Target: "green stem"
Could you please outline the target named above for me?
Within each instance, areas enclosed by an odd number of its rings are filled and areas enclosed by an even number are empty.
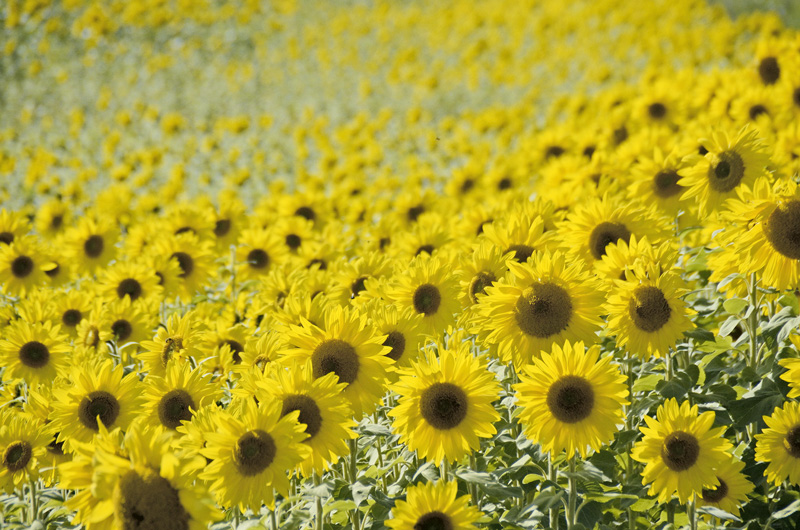
[[[351,453],[350,458],[350,474],[351,486],[354,485],[357,480],[357,469],[358,447],[358,442],[357,438],[349,440]],[[353,528],[353,530],[360,530],[360,513],[358,507],[353,509],[351,516]]]
[[[570,474],[568,478],[569,495],[568,499],[567,518],[567,526],[568,530],[572,530],[576,524],[577,508],[577,483],[575,473],[576,475],[576,457],[574,453],[569,460],[569,470]]]
[[[687,505],[687,513],[689,520],[690,526],[690,530],[697,530],[696,504],[696,500],[692,499]]]
[[[322,530],[323,526],[323,516],[322,501],[320,496],[315,496],[315,506],[316,510],[315,515],[315,530]],[[313,476],[314,486],[319,486],[321,482],[319,475],[315,469]]]
[[[479,509],[480,509],[480,502],[478,496],[478,491],[477,484],[473,483],[469,483],[469,488],[472,500],[472,505]],[[474,452],[470,456],[470,464],[471,470],[477,472],[478,470],[477,465],[477,461]]]
[[[445,482],[449,481],[449,463],[447,459],[448,458],[444,458],[441,463],[440,470],[440,478]]]
[[[277,514],[277,506],[272,511],[271,509],[270,514],[271,530],[279,530]]]
[[[757,281],[756,274],[752,272],[749,284],[750,312],[748,320],[748,325],[750,362],[750,366],[755,370],[757,366],[758,360],[757,328],[758,326],[758,302]]]
[[[675,508],[673,504],[670,499],[667,505],[667,522],[674,525]]]
[[[559,530],[559,522],[558,503],[554,503],[549,510],[550,526],[551,530]],[[550,481],[557,485],[557,468],[554,464],[552,454],[548,454],[548,472]]]
[[[30,491],[31,497],[30,501],[31,509],[29,524],[33,526],[33,522],[38,519],[38,501],[36,484],[36,480],[31,480],[30,485]]]
[[[671,381],[673,377],[673,360],[672,355],[671,348],[668,348],[665,354],[665,363],[667,372],[666,375],[667,381]]]
[[[378,462],[381,472],[381,485],[382,491],[386,496],[388,488],[386,474],[387,476],[387,470],[384,470],[384,461],[382,453],[382,446],[383,438],[378,436],[377,441],[377,448]]]

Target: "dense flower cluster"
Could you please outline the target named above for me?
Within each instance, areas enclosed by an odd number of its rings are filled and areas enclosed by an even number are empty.
[[[723,10],[696,0],[538,2],[409,2],[9,0],[0,10],[4,31],[0,57],[0,508],[0,526],[81,524],[89,530],[222,528],[249,521],[278,528],[430,529],[509,528],[639,528],[656,522],[781,528],[800,507],[800,333],[800,35],[769,13],[730,19]]]

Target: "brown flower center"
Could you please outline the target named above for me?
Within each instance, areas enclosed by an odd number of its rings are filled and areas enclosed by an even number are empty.
[[[697,462],[700,451],[700,446],[696,437],[688,433],[681,431],[676,431],[669,434],[664,441],[661,450],[661,456],[664,463],[667,467],[674,471],[684,471],[691,468]]]
[[[359,372],[360,362],[355,348],[350,344],[342,340],[336,339],[330,339],[319,344],[312,355],[312,370],[314,378],[322,377],[332,372],[336,373],[340,381],[349,384],[354,382],[357,378]]]
[[[181,530],[188,530],[190,517],[180,500],[179,492],[168,481],[153,470],[148,469],[141,472],[130,470],[120,478],[114,496],[114,506],[115,518],[123,530],[154,530],[158,529]]]
[[[174,389],[163,396],[159,403],[157,410],[160,422],[169,429],[175,429],[180,426],[182,421],[191,421],[192,417],[192,413],[190,409],[196,408],[195,402],[189,394],[183,389]]]
[[[25,365],[31,368],[41,368],[47,365],[49,361],[50,354],[47,346],[40,342],[36,341],[31,341],[22,346],[19,351],[19,360]]]
[[[298,422],[306,425],[305,432],[309,434],[308,442],[320,431],[323,420],[320,409],[315,400],[307,395],[299,394],[294,394],[286,397],[283,401],[281,416],[282,417],[294,411],[299,411]]]
[[[553,283],[535,283],[523,291],[516,303],[514,315],[519,328],[526,334],[538,338],[546,338],[556,334],[566,329],[570,322],[572,314],[572,302],[569,295],[565,289]]]
[[[782,255],[791,259],[800,260],[800,201],[792,200],[780,204],[773,211],[763,225],[763,231],[765,236],[775,250]]]
[[[420,398],[420,411],[424,419],[433,427],[439,430],[448,430],[458,426],[463,421],[467,414],[468,404],[467,397],[463,389],[453,383],[440,382],[432,385],[423,392]]]
[[[662,291],[658,288],[654,286],[640,286],[635,289],[629,303],[629,315],[638,329],[649,333],[654,332],[660,329],[668,322],[671,315],[671,309]]]
[[[90,393],[83,398],[78,408],[78,415],[81,422],[84,426],[94,431],[99,431],[98,418],[107,427],[111,427],[117,418],[120,412],[120,406],[118,401],[113,395],[105,391],[98,390]]]
[[[32,448],[29,442],[25,441],[15,441],[7,446],[3,456],[3,465],[12,473],[24,469],[30,461],[33,455]]]
[[[554,417],[562,422],[571,424],[579,422],[590,416],[594,406],[594,390],[588,381],[580,376],[569,375],[562,377],[550,386],[547,397],[547,405]]]
[[[744,162],[740,155],[734,151],[724,151],[718,155],[718,162],[709,166],[708,179],[711,188],[718,192],[725,193],[729,192],[736,188],[743,178],[745,169]]]
[[[117,294],[120,299],[124,298],[126,295],[130,297],[131,301],[137,300],[142,294],[142,288],[140,283],[136,279],[128,278],[121,281],[118,285],[116,290]]]
[[[86,255],[90,258],[98,258],[103,252],[105,244],[102,236],[98,235],[93,235],[85,240],[84,245],[84,251]]]
[[[609,244],[616,243],[621,240],[629,243],[631,233],[624,224],[612,222],[602,222],[595,227],[592,231],[589,238],[589,247],[594,258],[600,260],[606,253],[606,248]]]
[[[246,432],[239,438],[234,449],[234,460],[237,468],[240,473],[245,476],[252,476],[257,475],[269,467],[276,455],[276,446],[273,439],[269,434],[262,430],[257,429]]]
[[[441,295],[439,289],[432,284],[427,283],[419,286],[415,291],[413,297],[413,304],[416,312],[428,316],[436,314],[441,303]]]

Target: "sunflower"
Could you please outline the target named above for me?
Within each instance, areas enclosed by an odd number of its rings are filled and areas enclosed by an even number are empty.
[[[458,487],[455,481],[448,482],[439,481],[435,483],[408,487],[406,500],[398,500],[391,512],[391,518],[384,522],[390,528],[394,530],[431,530],[435,529],[458,530],[471,530],[476,528],[475,524],[482,514],[476,507],[469,505],[469,496],[458,497]]]
[[[4,208],[0,210],[0,245],[8,246],[18,239],[21,238],[30,232],[29,222],[23,212],[19,211],[9,211]]]
[[[420,353],[419,346],[424,340],[421,328],[422,317],[409,308],[402,311],[393,305],[387,305],[382,301],[377,299],[365,306],[365,310],[370,316],[372,325],[379,334],[387,336],[382,345],[392,348],[385,354],[395,362],[390,369],[393,374],[398,368],[410,366],[411,362],[417,359]]]
[[[150,336],[152,330],[155,326],[155,318],[145,305],[131,302],[130,298],[126,297],[104,305],[104,319],[118,348],[130,343],[138,343]]]
[[[68,204],[57,198],[53,198],[38,207],[35,218],[34,225],[39,234],[48,239],[53,239],[65,233],[66,227],[70,226],[72,222],[72,216]]]
[[[109,359],[96,365],[80,365],[73,368],[69,378],[74,384],[55,389],[52,418],[54,426],[60,433],[57,441],[65,443],[66,447],[71,450],[75,442],[90,442],[101,424],[110,429],[118,427],[125,429],[137,416],[140,402],[138,373],[133,372],[123,376],[123,369],[122,365],[113,366]]]
[[[772,187],[767,178],[759,178],[755,183],[752,191],[746,188],[739,190],[739,200],[730,199],[726,205],[731,213],[732,221],[743,227],[740,236],[736,238],[736,249],[748,259],[741,259],[739,264],[741,272],[747,274],[758,273],[760,278],[766,285],[780,290],[793,289],[800,285],[800,247],[796,234],[800,234],[800,190],[794,182],[788,179],[779,180]]]
[[[368,283],[387,276],[391,271],[391,263],[387,257],[378,253],[368,253],[349,261],[341,260],[337,262],[333,270],[331,281],[331,286],[328,291],[328,297],[341,305],[359,305],[371,299],[365,295]]]
[[[684,162],[675,149],[665,154],[660,148],[656,146],[651,157],[641,157],[631,169],[633,182],[628,189],[628,196],[631,201],[637,201],[641,200],[649,204],[655,204],[658,209],[671,217],[676,217],[681,207],[681,196],[684,189],[678,182],[681,178],[678,172],[684,168]]]
[[[734,136],[725,131],[714,131],[709,139],[701,140],[707,152],[704,156],[692,155],[686,159],[686,167],[678,172],[682,177],[678,184],[688,189],[681,195],[682,200],[695,197],[699,204],[700,213],[704,214],[718,209],[726,199],[733,197],[739,185],[752,186],[754,180],[761,175],[769,159],[755,131],[744,127]]]
[[[600,261],[596,262],[595,269],[596,275],[606,281],[610,288],[614,287],[616,280],[625,280],[627,272],[633,270],[635,263],[642,261],[646,267],[651,264],[655,264],[660,273],[674,269],[677,261],[678,253],[673,240],[666,240],[657,245],[652,245],[647,237],[638,238],[632,235],[630,242],[619,241],[606,247],[606,253]]]
[[[114,339],[110,326],[110,322],[106,319],[102,304],[99,300],[95,299],[93,306],[89,313],[82,318],[76,329],[76,336],[72,343],[75,347],[72,355],[73,361],[80,362],[90,360],[94,361],[107,357],[109,350],[109,342]]]
[[[765,473],[768,480],[779,486],[786,478],[794,485],[800,484],[800,403],[794,402],[786,402],[781,408],[775,407],[772,415],[763,418],[767,426],[756,438],[756,461],[769,463]]]
[[[601,260],[606,253],[609,244],[621,241],[629,242],[633,234],[639,238],[646,236],[652,243],[657,243],[669,235],[666,222],[654,206],[642,207],[632,202],[623,203],[620,199],[607,195],[601,198],[594,198],[575,207],[566,221],[560,225],[562,247],[571,255],[581,258],[588,264]]]
[[[284,353],[304,364],[310,358],[312,366],[312,375],[315,379],[333,372],[338,376],[338,381],[347,385],[343,393],[350,403],[357,418],[374,410],[384,391],[387,367],[393,363],[386,355],[391,349],[383,344],[387,336],[379,335],[372,326],[367,325],[367,317],[356,310],[334,306],[325,315],[323,327],[319,327],[302,318],[302,326],[291,325],[287,333],[287,343],[291,346]]]
[[[399,404],[387,414],[393,417],[392,430],[400,435],[400,441],[424,458],[436,463],[456,461],[480,447],[480,438],[488,438],[497,433],[493,423],[500,418],[491,403],[499,398],[500,387],[486,366],[485,357],[475,357],[469,352],[470,342],[461,342],[446,348],[439,348],[438,357],[432,348],[417,362],[402,372],[399,381],[391,388],[399,394]]]
[[[474,245],[472,253],[461,260],[461,265],[458,271],[461,289],[461,306],[467,308],[478,303],[478,296],[484,295],[486,288],[492,285],[503,277],[509,268],[507,261],[511,259],[512,253],[505,253],[498,247],[484,240]]]
[[[167,367],[171,361],[185,362],[190,358],[197,358],[199,354],[198,348],[201,342],[201,335],[197,328],[198,324],[193,313],[189,312],[182,316],[176,314],[169,316],[166,327],[159,327],[155,337],[150,341],[142,341],[140,345],[143,351],[138,354],[139,359],[143,361],[146,370],[152,375],[165,376]]]
[[[198,368],[192,369],[188,363],[180,364],[173,363],[167,368],[165,377],[150,375],[144,378],[143,403],[144,409],[149,411],[146,418],[149,424],[155,426],[162,426],[166,429],[174,431],[184,421],[191,421],[196,411],[202,407],[215,401],[221,392],[221,388],[210,382],[208,377]]]
[[[58,376],[62,374],[68,362],[70,349],[67,337],[62,334],[58,325],[53,326],[50,322],[40,323],[30,323],[24,320],[18,320],[4,330],[5,339],[0,341],[0,365],[5,367],[4,378],[21,378],[33,387],[39,384],[52,384]]]
[[[300,216],[294,216],[280,219],[274,226],[274,231],[283,242],[287,251],[296,255],[304,244],[313,240],[315,236],[313,229],[314,223]]]
[[[134,302],[143,301],[160,302],[162,298],[162,289],[159,283],[159,279],[153,270],[143,263],[132,261],[118,261],[103,271],[97,284],[97,293],[106,300],[110,301],[127,298]]]
[[[349,403],[342,394],[347,384],[338,382],[337,377],[333,373],[313,379],[311,364],[307,362],[306,366],[277,367],[269,372],[269,378],[258,383],[261,395],[281,403],[281,417],[295,411],[299,411],[298,422],[303,425],[308,436],[303,442],[312,450],[299,465],[302,475],[309,478],[313,472],[321,473],[329,469],[330,465],[350,451],[346,441],[356,436],[351,429],[357,424],[352,420],[352,411]]]
[[[215,224],[213,232],[215,237],[216,245],[218,249],[227,249],[229,245],[236,243],[241,232],[244,226],[247,226],[246,208],[236,192],[232,190],[226,190],[220,194],[219,207],[216,213]]]
[[[41,426],[37,427],[49,436],[49,442],[44,453],[40,458],[39,477],[48,486],[53,486],[57,482],[58,474],[58,467],[65,462],[69,462],[70,456],[64,452],[63,443],[57,441],[58,433],[50,420],[52,409],[52,398],[49,385],[39,385],[37,389],[29,387],[27,400],[23,407],[24,412],[33,417],[35,422],[41,422]]]
[[[0,489],[9,492],[20,487],[38,476],[40,467],[39,461],[45,458],[45,449],[51,440],[51,433],[43,429],[41,424],[30,417],[7,407],[0,411],[0,472]]]
[[[0,245],[0,281],[4,293],[14,296],[24,296],[47,280],[45,271],[51,269],[53,264],[47,261],[38,240],[33,236],[24,236],[16,238],[11,244]]]
[[[630,458],[645,464],[642,483],[650,486],[648,494],[657,496],[659,502],[667,502],[677,492],[680,503],[686,503],[692,496],[702,494],[703,489],[720,486],[715,471],[731,458],[728,452],[733,445],[721,435],[726,427],[711,429],[715,416],[713,410],[698,415],[698,405],[691,406],[686,400],[680,406],[673,397],[657,408],[657,420],[645,415],[646,426],[639,427],[645,437],[634,445]]]
[[[703,488],[697,500],[698,506],[711,506],[739,516],[739,507],[747,502],[749,493],[753,491],[754,486],[742,472],[745,466],[744,462],[732,456],[715,470],[719,484],[715,487]]]
[[[524,263],[535,253],[547,249],[552,238],[552,232],[545,232],[545,221],[540,215],[529,215],[524,212],[514,212],[505,219],[495,221],[489,224],[483,225],[483,233],[490,243],[500,249],[503,254],[512,254],[512,258],[517,262]]]
[[[609,297],[605,311],[609,316],[607,331],[608,335],[616,336],[617,345],[647,360],[651,355],[662,357],[683,337],[683,333],[694,326],[688,316],[693,313],[680,298],[687,291],[685,283],[677,272],[669,271],[661,274],[658,265],[651,263],[646,266],[641,262],[636,264],[633,271],[626,272],[627,281],[618,280],[613,292]]]
[[[791,389],[788,395],[789,398],[795,398],[800,397],[800,358],[784,358],[779,361],[779,365],[787,369],[787,371],[781,374],[780,378],[788,382]],[[792,343],[797,347],[798,340],[796,335],[792,335]]]
[[[567,341],[592,341],[600,325],[600,310],[605,295],[598,282],[585,271],[583,262],[578,260],[566,265],[566,256],[559,252],[552,253],[546,252],[539,259],[523,263],[510,262],[509,283],[497,283],[486,288],[486,295],[481,297],[475,311],[475,331],[489,343],[498,345],[500,358],[505,362],[512,362],[520,368],[528,363],[542,351],[550,351],[552,344]]]
[[[258,512],[263,503],[274,511],[274,490],[285,497],[289,494],[289,475],[311,452],[311,447],[301,442],[308,437],[305,425],[298,423],[300,410],[281,416],[282,406],[279,401],[256,403],[252,400],[240,401],[240,413],[237,418],[228,412],[219,411],[215,423],[215,431],[206,433],[207,447],[201,450],[202,455],[212,460],[199,475],[201,479],[209,481],[220,505],[227,507],[238,505],[242,510],[251,509]]]
[[[288,257],[286,246],[280,238],[272,229],[247,229],[242,232],[239,238],[239,245],[236,250],[237,276],[237,282],[256,279],[268,273],[274,267],[284,262]]]
[[[600,358],[600,347],[596,345],[586,350],[582,342],[571,343],[565,342],[563,349],[553,344],[552,353],[542,352],[540,359],[536,357],[520,376],[521,382],[515,386],[519,405],[522,409],[518,417],[525,428],[526,435],[532,442],[541,444],[542,450],[555,455],[565,449],[570,457],[577,451],[584,457],[588,456],[587,446],[597,452],[602,445],[611,441],[620,424],[624,422],[623,406],[628,404],[628,393],[626,379],[610,355]]]
[[[89,530],[106,530],[114,528],[181,528],[189,530],[202,530],[219,518],[218,511],[200,484],[195,484],[193,477],[205,463],[204,459],[173,451],[170,442],[170,434],[155,431],[146,426],[135,426],[122,437],[119,430],[109,433],[103,426],[93,444],[78,444],[73,462],[63,465],[61,486],[77,492],[66,501],[66,506],[76,512],[73,522],[85,524]]]
[[[202,342],[198,348],[202,358],[212,358],[211,363],[216,367],[227,373],[235,366],[242,362],[242,355],[245,350],[245,345],[249,337],[248,330],[243,324],[228,325],[225,319],[219,318],[211,324],[210,329],[202,334]],[[208,321],[201,317],[200,321]]]
[[[119,233],[112,219],[102,216],[96,217],[87,216],[78,218],[78,224],[69,230],[65,236],[64,248],[67,259],[78,276],[82,276],[94,273],[97,269],[106,265],[116,254],[115,245],[119,237]]]
[[[238,375],[254,370],[263,373],[267,373],[268,369],[272,363],[280,360],[282,356],[281,352],[285,349],[285,344],[283,334],[278,332],[269,331],[259,336],[252,336],[247,339],[244,346],[244,351],[240,354],[241,362],[232,366],[232,371]]]
[[[211,242],[202,240],[190,232],[184,232],[177,235],[168,235],[161,238],[155,243],[157,253],[168,256],[177,262],[180,268],[178,294],[187,301],[193,296],[204,289],[207,281],[211,278],[215,270]]]
[[[386,295],[401,311],[410,308],[417,314],[422,316],[421,326],[424,331],[433,336],[438,335],[455,322],[455,314],[460,308],[458,297],[458,279],[450,274],[450,262],[439,257],[431,257],[426,253],[414,258],[402,274],[395,274],[393,284],[387,291]]]

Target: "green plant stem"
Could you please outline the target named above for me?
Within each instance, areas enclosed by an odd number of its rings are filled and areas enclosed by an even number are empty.
[[[749,291],[750,305],[750,313],[748,319],[749,349],[750,356],[749,363],[753,370],[757,369],[758,359],[757,328],[758,326],[758,302],[757,281],[756,274],[752,272],[750,279]]]
[[[671,348],[668,348],[665,354],[666,376],[667,381],[671,381],[673,378],[673,358]]]
[[[569,495],[568,499],[567,516],[567,526],[568,530],[572,530],[575,526],[577,522],[576,520],[577,512],[576,513],[577,505],[577,482],[575,477],[577,465],[575,453],[569,458],[569,470],[570,474],[568,478]]]
[[[240,524],[240,513],[238,507],[234,507],[233,509],[234,521],[234,529],[238,528]]]
[[[472,500],[472,504],[477,508],[480,509],[480,501],[478,495],[478,486],[474,482],[469,484],[469,488]],[[470,456],[470,464],[471,470],[477,472],[477,461],[474,452]]]
[[[549,510],[550,526],[551,530],[559,530],[559,524],[558,503],[554,503]],[[554,464],[552,455],[548,454],[548,472],[550,481],[557,485],[557,468]]]
[[[675,508],[671,501],[669,501],[666,508],[667,508],[667,522],[674,525],[674,522]]]
[[[689,520],[690,526],[690,530],[697,530],[696,504],[696,500],[691,500],[687,505],[687,513]]]
[[[38,517],[38,501],[36,484],[36,480],[31,480],[30,485],[30,493],[31,497],[30,499],[31,511],[29,519],[29,524],[32,525],[34,521],[36,521]]]
[[[275,508],[270,511],[271,530],[279,530],[277,514],[277,506],[275,506]]]
[[[449,481],[449,463],[447,459],[448,458],[444,458],[441,463],[440,468],[440,479],[446,482]]]
[[[315,496],[315,506],[316,510],[315,517],[315,530],[322,530],[323,526],[322,511],[322,501],[320,496]],[[321,483],[320,477],[316,471],[314,471],[313,476],[314,485],[318,487]]]
[[[351,453],[350,458],[350,478],[351,486],[355,484],[357,480],[357,469],[358,447],[358,438],[349,440]],[[353,510],[351,515],[353,530],[360,530],[360,513],[357,506]]]
[[[387,470],[384,470],[384,461],[382,453],[382,446],[383,438],[378,436],[377,441],[377,449],[378,463],[381,470],[381,485],[382,491],[386,496],[388,488],[386,474],[387,476]]]

